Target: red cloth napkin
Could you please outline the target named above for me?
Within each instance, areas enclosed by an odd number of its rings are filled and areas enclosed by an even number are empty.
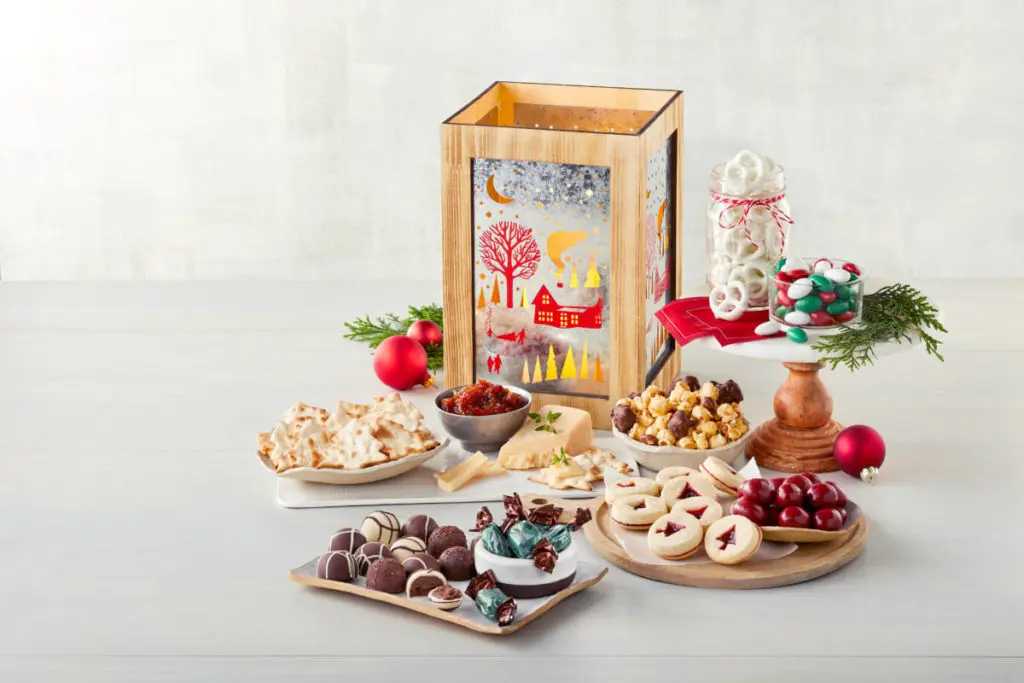
[[[710,309],[708,297],[704,297],[690,297],[673,301],[655,313],[656,317],[671,334],[679,345],[683,346],[701,337],[712,335],[716,338],[721,346],[770,338],[769,336],[757,335],[754,331],[757,326],[769,319],[768,311],[747,312],[735,321],[718,320]],[[771,336],[783,336],[781,332]]]

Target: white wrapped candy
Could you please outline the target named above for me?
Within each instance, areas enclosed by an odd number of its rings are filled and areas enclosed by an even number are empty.
[[[825,277],[836,284],[844,284],[851,279],[851,273],[841,268],[833,268],[828,270],[824,273]]]
[[[784,320],[787,324],[798,326],[808,325],[811,321],[809,314],[799,311],[794,310],[789,312],[785,315]]]
[[[778,333],[781,329],[780,325],[775,320],[769,320],[758,325],[755,329],[755,334],[762,336],[771,336]]]
[[[725,285],[717,285],[712,288],[709,298],[709,305],[716,318],[730,321],[738,319],[748,309],[748,295],[745,283],[734,279]]]

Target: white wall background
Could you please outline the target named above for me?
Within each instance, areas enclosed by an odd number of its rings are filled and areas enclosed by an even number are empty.
[[[661,2],[518,0],[514,2],[333,0],[4,0],[0,14],[0,267],[3,279],[93,279],[337,278],[386,274],[437,279],[440,265],[438,123],[495,79],[677,88],[685,89],[685,254],[689,282],[701,278],[705,188],[710,167],[746,145],[773,156],[787,167],[798,249],[850,258],[891,276],[972,276],[1019,271],[1024,247],[1024,205],[1021,201],[1024,3],[1013,0],[666,0]]]

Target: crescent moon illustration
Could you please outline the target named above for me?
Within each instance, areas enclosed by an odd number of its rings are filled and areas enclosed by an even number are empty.
[[[556,231],[551,233],[548,238],[546,245],[548,254],[552,262],[556,266],[557,270],[556,275],[560,276],[565,267],[565,263],[562,257],[563,252],[586,238],[587,232],[582,231]]]
[[[514,198],[502,196],[496,189],[494,183],[494,176],[492,175],[488,177],[486,185],[486,192],[493,201],[500,204],[508,204],[514,202]]]

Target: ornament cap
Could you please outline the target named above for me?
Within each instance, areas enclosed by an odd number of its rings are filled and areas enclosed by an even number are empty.
[[[872,485],[879,475],[879,468],[872,466],[870,466],[863,469],[860,474],[860,478],[865,482]]]

